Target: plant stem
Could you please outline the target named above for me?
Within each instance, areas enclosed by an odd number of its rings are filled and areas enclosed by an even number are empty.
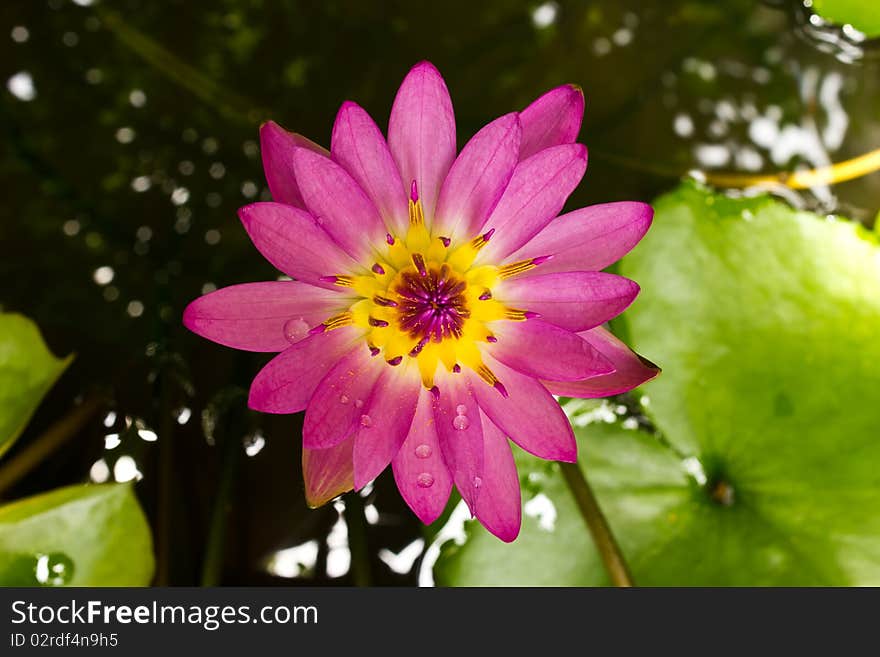
[[[578,463],[560,463],[563,475],[573,495],[613,584],[618,587],[633,587],[634,583],[625,559],[616,540]]]
[[[80,404],[71,409],[67,414],[49,427],[45,432],[35,439],[4,465],[0,470],[0,497],[4,493],[58,448],[76,435],[85,425],[104,405],[104,398],[94,394],[89,396]]]
[[[206,587],[220,585],[222,578],[226,547],[228,518],[234,488],[239,467],[241,444],[233,435],[224,435],[220,479],[211,518],[201,576],[201,586]]]
[[[171,385],[164,373],[160,381],[160,433],[161,439],[158,446],[157,506],[156,551],[156,586],[168,586],[171,581],[171,557],[172,513],[175,487],[173,450],[174,446],[173,429],[174,425],[171,412]]]
[[[370,556],[367,540],[366,529],[366,519],[364,513],[364,503],[358,492],[352,492],[345,496],[345,508],[344,515],[348,530],[348,538],[351,557],[351,572],[354,585],[360,587],[369,587],[372,579],[371,573]]]

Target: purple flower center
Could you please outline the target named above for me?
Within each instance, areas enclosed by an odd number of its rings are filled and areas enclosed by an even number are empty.
[[[446,338],[461,336],[464,322],[470,315],[465,296],[467,286],[465,281],[455,276],[447,264],[438,266],[433,263],[426,264],[419,259],[418,266],[402,271],[399,275],[399,279],[393,290],[398,296],[398,321],[400,329],[420,341],[415,350],[419,350],[429,341],[439,342]]]

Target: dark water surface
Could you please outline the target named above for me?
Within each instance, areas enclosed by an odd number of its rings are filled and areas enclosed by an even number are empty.
[[[522,106],[551,86],[571,81],[583,86],[588,107],[581,139],[590,148],[590,167],[570,206],[616,200],[650,200],[688,170],[760,173],[835,163],[880,146],[880,61],[870,44],[860,46],[841,32],[813,27],[804,9],[788,3],[635,0],[588,2],[331,2],[6,0],[0,6],[0,169],[4,185],[0,217],[0,306],[35,319],[55,354],[78,353],[75,362],[46,399],[16,449],[20,449],[84,397],[103,396],[109,403],[78,435],[6,494],[11,499],[77,481],[139,478],[138,493],[154,527],[162,583],[199,583],[216,505],[229,511],[226,526],[214,524],[224,555],[209,560],[207,580],[227,584],[350,583],[346,529],[337,504],[312,512],[304,504],[299,461],[301,416],[266,416],[245,411],[246,386],[269,356],[232,351],[198,338],[181,327],[181,312],[189,301],[210,289],[279,275],[252,247],[235,214],[240,205],[269,197],[259,162],[258,125],[268,117],[327,146],[336,109],[346,98],[358,101],[384,127],[397,86],[411,65],[428,57],[444,72],[455,105],[460,144],[490,119]],[[405,507],[387,471],[365,498],[366,540],[373,584],[416,583],[421,525]],[[811,209],[845,214],[870,224],[878,208],[877,173],[839,186],[787,194],[788,201]]]

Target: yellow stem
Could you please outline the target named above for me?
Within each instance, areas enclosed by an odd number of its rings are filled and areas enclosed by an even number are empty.
[[[857,178],[880,170],[880,149],[876,149],[868,153],[838,163],[807,170],[764,175],[733,174],[705,172],[706,182],[719,187],[747,187],[759,185],[781,184],[793,189],[806,189],[821,185],[831,185]]]
[[[880,170],[880,148],[856,157],[834,164],[807,170],[757,175],[708,171],[703,173],[706,182],[716,187],[741,188],[763,185],[783,185],[793,189],[806,189],[819,185],[832,185],[861,177]],[[681,170],[668,165],[659,164],[593,149],[592,153],[600,158],[622,166],[664,177],[678,177],[684,174]]]

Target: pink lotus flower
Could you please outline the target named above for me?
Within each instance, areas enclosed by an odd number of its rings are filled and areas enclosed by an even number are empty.
[[[191,331],[221,344],[248,351],[281,352],[258,373],[250,388],[249,407],[272,414],[305,411],[303,465],[307,499],[314,507],[373,480],[391,463],[400,494],[423,522],[430,523],[442,513],[454,484],[481,523],[506,542],[516,538],[522,520],[519,482],[508,438],[539,458],[575,462],[577,444],[567,419],[552,395],[600,397],[624,392],[654,377],[658,372],[600,326],[629,306],[640,289],[633,281],[601,271],[637,244],[651,223],[652,209],[643,203],[621,202],[588,207],[556,217],[586,171],[587,149],[576,142],[584,107],[582,91],[572,85],[554,88],[523,110],[499,117],[475,134],[457,156],[454,112],[445,82],[434,66],[424,61],[408,72],[391,110],[387,141],[371,117],[354,102],[343,103],[333,127],[330,151],[269,121],[260,129],[264,168],[274,202],[253,203],[238,213],[255,246],[272,264],[295,280],[237,284],[196,299],[185,311],[184,322]]]

